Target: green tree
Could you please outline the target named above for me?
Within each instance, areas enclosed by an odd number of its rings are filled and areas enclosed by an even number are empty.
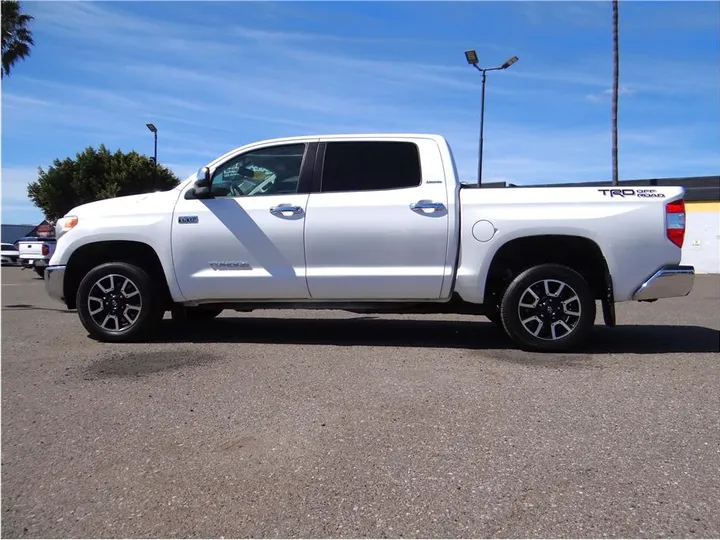
[[[132,151],[124,154],[121,150],[111,153],[103,144],[97,149],[88,146],[83,152],[76,154],[76,158],[55,159],[52,166],[46,171],[39,167],[37,180],[29,184],[27,190],[29,199],[45,213],[46,219],[53,222],[64,215],[75,206],[104,199],[170,189],[178,185],[180,179],[171,171],[158,163],[156,172],[153,158]]]
[[[31,48],[34,44],[31,30],[28,27],[28,23],[35,18],[23,12],[19,2],[16,0],[2,0],[0,7],[1,11],[0,13],[2,32],[2,68],[0,71],[0,78],[9,75],[11,68],[18,62],[24,59],[30,55]]]

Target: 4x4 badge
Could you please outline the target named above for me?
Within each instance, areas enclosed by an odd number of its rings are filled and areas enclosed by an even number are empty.
[[[179,216],[178,218],[178,222],[179,224],[183,224],[198,223],[198,216]]]

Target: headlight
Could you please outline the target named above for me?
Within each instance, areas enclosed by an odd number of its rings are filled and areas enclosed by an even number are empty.
[[[59,219],[56,224],[56,228],[55,235],[58,240],[64,233],[69,231],[77,225],[79,220],[77,216],[66,216]]]

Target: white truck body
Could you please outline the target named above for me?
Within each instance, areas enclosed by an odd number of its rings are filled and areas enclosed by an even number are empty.
[[[418,134],[358,134],[283,138],[249,144],[223,155],[172,190],[99,201],[74,208],[56,226],[57,246],[45,276],[48,293],[71,308],[78,306],[81,319],[92,335],[104,339],[121,339],[132,334],[134,322],[116,330],[94,322],[81,283],[93,268],[107,262],[127,262],[144,270],[167,291],[160,310],[227,308],[247,311],[256,308],[335,308],[355,311],[448,312],[485,314],[503,327],[524,349],[563,351],[582,338],[555,338],[555,331],[571,322],[554,322],[552,339],[524,338],[511,328],[514,313],[525,308],[501,307],[511,284],[523,271],[552,263],[575,271],[587,282],[593,302],[593,320],[595,299],[602,301],[606,323],[614,325],[614,302],[655,299],[689,294],[693,284],[694,268],[679,265],[684,234],[684,190],[680,187],[477,188],[460,184],[451,150],[443,136]],[[264,174],[248,166],[278,163],[277,169]]]

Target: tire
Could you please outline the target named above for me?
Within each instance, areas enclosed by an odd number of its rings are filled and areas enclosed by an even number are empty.
[[[541,352],[568,352],[579,346],[588,336],[594,324],[596,316],[596,303],[590,287],[585,279],[577,272],[567,267],[555,264],[543,264],[525,270],[513,279],[503,295],[500,313],[503,327],[510,338],[526,351]]]
[[[102,341],[116,342],[133,341],[146,336],[157,327],[164,314],[162,299],[157,292],[160,288],[152,280],[146,271],[135,265],[123,262],[112,262],[102,264],[92,269],[82,280],[77,291],[76,300],[77,309],[81,322],[92,338]],[[133,319],[129,324],[128,319]],[[99,308],[99,312],[94,311]]]
[[[34,267],[34,270],[36,274],[40,277],[44,279],[44,272],[45,268]]]

